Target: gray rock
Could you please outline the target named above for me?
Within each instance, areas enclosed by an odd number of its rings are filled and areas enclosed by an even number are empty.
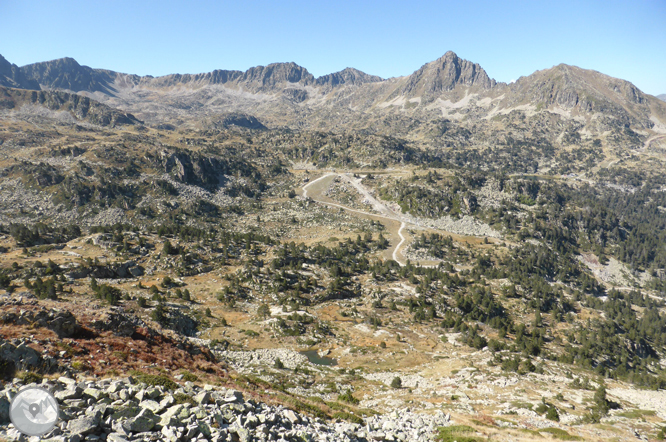
[[[198,422],[198,426],[199,432],[207,438],[211,438],[210,437],[212,433],[210,428],[206,423],[202,422]]]
[[[41,441],[39,442],[67,442],[68,437],[67,439],[65,436],[59,435],[60,436],[56,436],[46,439],[41,439]]]
[[[284,410],[283,413],[284,417],[288,419],[292,424],[298,424],[300,421],[300,419],[293,410]]]
[[[151,411],[156,414],[160,414],[166,408],[159,403],[153,400],[148,399],[141,402],[140,401],[139,407],[151,410]]]
[[[67,428],[70,433],[76,435],[85,435],[90,434],[96,431],[99,427],[100,422],[98,416],[85,416],[80,418],[69,421]]]
[[[228,402],[242,402],[243,400],[243,396],[241,392],[234,390],[227,390],[225,397],[225,401]]]
[[[107,437],[106,441],[109,442],[128,442],[126,435],[119,433],[110,433]]]
[[[140,433],[149,431],[155,426],[159,419],[148,409],[142,409],[140,413],[134,417],[129,418],[123,423],[123,427],[126,431],[135,433],[136,432]]]
[[[77,384],[76,380],[68,377],[66,377],[62,376],[58,378],[58,382],[65,384],[71,387]]]
[[[55,398],[60,401],[63,401],[71,399],[80,399],[82,395],[84,390],[73,384],[71,386],[64,390],[59,391],[54,394]]]
[[[169,426],[167,427],[162,428],[161,432],[164,437],[165,440],[169,442],[175,442],[179,441],[179,440],[182,435],[178,430],[176,427]]]
[[[138,415],[142,411],[140,407],[136,406],[130,406],[126,406],[120,407],[117,411],[112,414],[112,418],[117,420],[124,418],[130,418]]]
[[[74,315],[70,312],[65,310],[66,311],[56,311],[47,321],[47,327],[57,334],[59,338],[70,337],[77,333],[81,329]]]
[[[146,388],[145,394],[149,397],[147,398],[153,399],[158,398],[162,393],[162,392],[159,388],[155,387],[151,387],[147,389]]]
[[[183,439],[188,440],[190,440],[194,438],[199,434],[200,430],[198,424],[191,424],[186,427],[186,430],[183,435]]]
[[[129,267],[128,272],[132,275],[130,276],[137,277],[142,276],[144,273],[144,271],[142,267],[139,266]]]
[[[83,394],[91,397],[97,401],[98,400],[107,395],[101,390],[96,388],[86,388],[83,392]]]
[[[9,423],[10,419],[9,414],[10,408],[10,404],[9,400],[5,397],[0,397],[0,424],[4,424]]]
[[[197,403],[205,405],[206,404],[208,404],[211,400],[211,394],[207,391],[202,391],[195,396],[194,399]]]
[[[175,403],[175,399],[171,394],[167,394],[160,402],[160,406],[162,406],[164,410],[170,407]]]

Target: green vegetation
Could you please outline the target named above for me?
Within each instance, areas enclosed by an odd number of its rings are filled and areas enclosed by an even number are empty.
[[[453,425],[446,427],[440,427],[436,440],[440,442],[480,442],[486,439],[482,437],[476,436],[477,431],[471,427],[463,425]]]
[[[20,371],[14,375],[18,378],[26,385],[34,383],[39,384],[43,381],[43,375],[39,373],[32,371]]]
[[[142,372],[133,370],[130,371],[130,375],[135,378],[136,381],[140,383],[144,383],[150,386],[161,386],[169,390],[176,390],[179,386],[178,384],[166,376],[149,374]]]
[[[361,401],[359,400],[353,396],[351,390],[347,390],[345,393],[341,394],[338,396],[338,400],[344,402],[354,405],[358,405]]]
[[[583,440],[582,438],[574,435],[570,434],[564,430],[558,428],[550,427],[551,428],[540,429],[539,432],[544,433],[550,434],[556,439],[566,441],[574,441]]]

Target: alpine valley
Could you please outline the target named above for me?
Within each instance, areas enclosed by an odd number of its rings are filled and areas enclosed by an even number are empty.
[[[9,421],[10,398],[26,385],[37,384],[53,392],[60,406],[60,421],[43,441],[422,441],[657,440],[666,438],[666,102],[623,80],[565,64],[535,72],[508,84],[494,81],[481,66],[449,52],[407,76],[385,79],[351,68],[316,78],[296,63],[275,63],[242,71],[218,70],[207,73],[139,76],[83,66],[70,57],[20,67],[0,58],[0,440],[26,440]]]

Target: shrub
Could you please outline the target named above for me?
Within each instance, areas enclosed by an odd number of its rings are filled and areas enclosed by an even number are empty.
[[[349,403],[355,405],[359,404],[360,402],[358,399],[353,396],[352,392],[348,389],[346,392],[338,396],[338,400],[344,402]]]
[[[146,384],[150,386],[162,386],[170,390],[176,390],[179,386],[177,383],[165,376],[159,375],[154,375],[132,370],[130,373],[138,382]]]
[[[402,382],[401,378],[396,376],[392,381],[390,385],[391,387],[395,389],[399,389],[402,388]]]
[[[474,437],[470,435],[476,433],[476,430],[471,427],[463,425],[451,425],[453,426],[443,427],[439,428],[439,434],[437,440],[443,442],[451,442],[455,441],[460,442],[475,442],[481,440]]]
[[[193,373],[186,371],[181,372],[181,373],[183,377],[182,379],[185,381],[194,382],[198,382],[199,380],[199,378],[195,375]]]
[[[559,414],[556,408],[551,406],[546,412],[545,417],[550,420],[554,421],[559,422],[560,418],[559,419]]]
[[[193,406],[197,405],[193,398],[184,393],[177,393],[173,395],[175,402],[176,405],[181,404],[189,404]]]
[[[544,433],[548,433],[552,435],[556,439],[567,441],[574,441],[581,440],[581,438],[570,434],[564,430],[557,428],[549,427],[551,428],[546,428],[538,431]]]
[[[42,383],[43,377],[41,374],[29,371],[21,371],[15,376],[18,378],[22,380],[24,384],[38,383],[36,384]]]
[[[364,422],[362,418],[351,413],[343,411],[339,411],[335,413],[334,412],[333,419],[336,419],[343,420],[362,425]]]
[[[154,310],[151,313],[151,319],[156,322],[163,326],[169,325],[168,324],[167,309],[160,303],[158,303]]]

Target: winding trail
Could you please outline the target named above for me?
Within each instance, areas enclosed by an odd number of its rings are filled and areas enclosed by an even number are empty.
[[[328,173],[310,182],[302,187],[304,198],[310,198],[320,204],[341,209],[366,216],[401,222],[400,228],[396,231],[401,241],[395,247],[392,254],[392,259],[402,266],[406,265],[406,262],[402,261],[398,258],[398,254],[406,239],[402,232],[409,222],[409,224],[418,227],[417,223],[412,223],[395,213],[375,198],[364,188],[353,181],[347,174],[333,173]],[[381,213],[378,214],[355,209],[340,204],[313,198],[308,196],[308,190],[312,185],[332,176],[341,176],[351,183],[358,191],[370,201],[373,207]],[[422,266],[425,267],[437,267],[435,266]]]
[[[393,256],[393,260],[397,262],[402,266],[404,264],[400,262],[397,256],[397,253],[399,249],[402,245],[406,239],[402,234],[402,230],[406,227],[406,225],[403,221],[398,231],[398,235],[400,236],[401,240],[397,245],[394,250],[392,256]]]
[[[308,197],[307,193],[308,191],[307,189],[314,184],[328,177],[333,176],[338,174],[330,173],[325,175],[324,175],[310,182],[304,186],[303,187],[303,195],[306,199]]]
[[[666,134],[659,134],[661,135],[656,135],[651,137],[647,139],[643,147],[643,150],[646,151],[649,149],[651,143],[654,141],[661,139],[666,138]]]

